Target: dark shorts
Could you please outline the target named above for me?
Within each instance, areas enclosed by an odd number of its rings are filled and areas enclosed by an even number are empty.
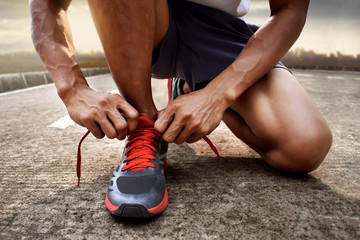
[[[156,78],[166,78],[177,77],[186,80],[192,90],[197,90],[202,88],[219,74],[233,62],[242,50],[250,38],[258,28],[256,25],[248,24],[242,20],[219,10],[183,0],[168,0],[169,10],[169,28],[163,40],[153,54],[152,76]],[[280,61],[275,67],[286,68]]]

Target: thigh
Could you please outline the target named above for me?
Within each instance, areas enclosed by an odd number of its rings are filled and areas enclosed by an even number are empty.
[[[160,1],[155,1],[155,9],[156,13],[155,26],[155,33],[154,48],[152,49],[156,49],[159,45],[163,39],[168,30],[169,24],[169,11],[168,4],[167,0],[158,0]]]
[[[268,74],[258,81],[231,105],[230,109],[240,117],[249,130],[255,137],[256,141],[251,141],[252,146],[261,154],[276,148],[281,148],[287,145],[295,145],[302,141],[306,141],[313,138],[319,134],[324,128],[328,129],[327,125],[323,117],[313,102],[295,78],[289,71],[279,68],[274,68]],[[246,143],[248,139],[243,139]]]

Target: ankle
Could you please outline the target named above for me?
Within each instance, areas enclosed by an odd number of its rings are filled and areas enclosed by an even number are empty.
[[[149,119],[150,120],[154,121],[154,123],[157,118],[157,111],[155,110],[156,111],[141,112],[139,112],[139,116],[145,117]]]

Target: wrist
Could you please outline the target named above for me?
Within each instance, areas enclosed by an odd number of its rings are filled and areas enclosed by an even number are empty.
[[[67,83],[64,83],[57,86],[57,92],[59,96],[66,106],[67,104],[73,96],[77,94],[83,90],[90,89],[90,87],[86,84],[88,83],[82,84],[76,84],[75,86]]]
[[[81,69],[77,67],[72,69],[68,68],[56,69],[48,69],[50,74],[52,77],[54,81],[59,96],[65,104],[66,106],[69,99],[70,99],[78,92],[85,89],[89,89],[90,88],[85,78],[82,73]]]
[[[81,78],[69,78],[58,81],[60,80],[55,81],[57,92],[59,96],[66,106],[68,105],[68,104],[74,96],[85,90],[89,90],[90,88],[84,77],[79,77]]]
[[[209,85],[209,83],[206,87],[198,91],[202,91],[208,100],[210,105],[219,110],[220,111],[225,112],[225,111],[232,103],[226,93],[222,91],[224,89],[221,89],[215,85]]]
[[[235,101],[240,95],[236,90],[235,86],[235,82],[230,79],[234,78],[234,76],[224,72],[210,82],[205,89],[209,89],[207,90],[218,98],[216,98],[217,103],[222,109],[226,110],[229,106],[235,102]]]

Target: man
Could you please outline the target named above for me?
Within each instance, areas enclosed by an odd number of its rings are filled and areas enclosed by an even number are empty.
[[[316,169],[324,159],[331,145],[332,135],[325,121],[313,103],[291,73],[279,61],[297,39],[305,23],[309,0],[269,0],[271,14],[268,20],[258,29],[238,18],[247,14],[249,0],[228,0],[224,1],[206,0],[149,0],[143,1],[89,0],[90,9],[113,77],[122,95],[97,92],[90,89],[77,63],[66,12],[71,0],[30,0],[32,23],[32,35],[35,46],[42,60],[53,78],[59,94],[73,120],[80,125],[85,127],[97,138],[105,137],[123,139],[127,136],[127,142],[121,162],[112,176],[106,198],[106,206],[115,215],[127,217],[145,217],[158,215],[166,208],[168,200],[163,173],[166,168],[167,143],[195,142],[212,132],[222,120],[236,136],[258,152],[269,165],[279,170],[295,173],[305,173]],[[169,91],[172,100],[164,111],[158,112],[154,104],[151,93],[151,74],[163,78],[175,78],[169,82]]]

